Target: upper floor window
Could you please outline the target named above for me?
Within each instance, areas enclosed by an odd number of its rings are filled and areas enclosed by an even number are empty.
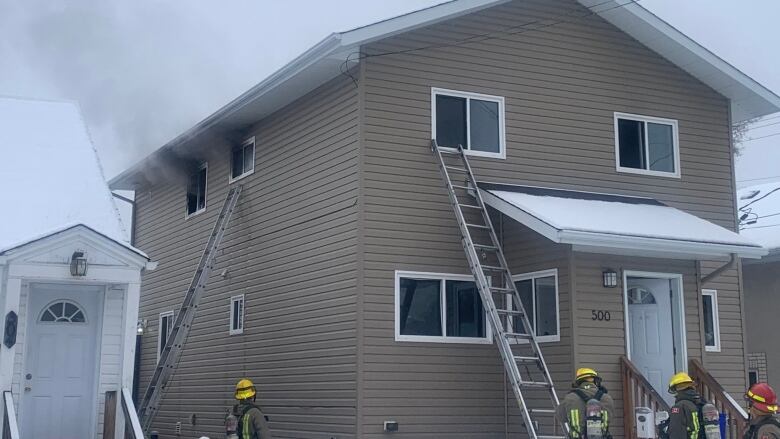
[[[252,174],[254,170],[255,152],[255,137],[252,137],[244,142],[239,146],[233,148],[231,154],[231,181],[236,180],[245,176]]]
[[[486,317],[477,288],[472,276],[434,274],[430,273],[396,272],[396,341],[405,341],[476,343],[489,343]]]
[[[539,342],[552,341],[560,341],[559,305],[557,269],[543,271],[513,276],[513,278],[525,311],[528,316],[529,322]],[[527,333],[522,324],[514,323],[519,333]]]
[[[160,356],[171,334],[173,328],[174,318],[174,311],[167,311],[159,314],[158,339],[157,360],[159,361]]]
[[[439,146],[448,147],[456,147],[461,144],[468,154],[489,157],[506,158],[505,143],[504,98],[500,97],[433,88],[432,93],[432,134]]]
[[[230,327],[229,334],[231,335],[242,334],[244,327],[244,305],[245,301],[243,293],[242,295],[233,296],[230,300],[231,304],[230,311]]]
[[[206,206],[207,173],[207,165],[203,164],[197,171],[190,176],[187,188],[187,216],[195,214],[205,210]]]
[[[617,170],[623,172],[639,173],[651,175],[675,177],[680,177],[680,162],[678,132],[678,124],[676,120],[665,119],[619,113],[615,113],[614,117],[617,161]]]
[[[702,290],[703,320],[704,326],[705,350],[712,352],[720,352],[721,348],[720,339],[720,333],[718,311],[717,290]]]

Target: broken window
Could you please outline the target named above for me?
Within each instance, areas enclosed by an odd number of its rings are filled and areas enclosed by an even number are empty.
[[[533,329],[538,341],[559,341],[559,312],[558,303],[557,270],[548,270],[546,271],[514,276],[516,286],[524,309],[527,314],[530,324]],[[520,319],[516,317],[514,327],[521,333],[527,333]]]
[[[234,180],[250,174],[254,171],[255,151],[255,138],[252,137],[239,146],[232,149],[231,160],[232,165],[231,180]]]
[[[205,209],[206,205],[207,170],[207,167],[204,163],[195,173],[190,176],[187,189],[187,215],[192,215]]]
[[[501,157],[505,156],[503,139],[504,121],[504,100],[500,97],[489,96],[445,90],[433,89],[434,136],[439,146],[450,147],[454,148],[460,145],[471,154],[495,157]]]
[[[677,121],[616,114],[615,119],[615,125],[617,141],[618,170],[630,172],[641,171],[648,173],[662,175],[669,174],[675,176],[679,175],[679,154],[677,142]]]

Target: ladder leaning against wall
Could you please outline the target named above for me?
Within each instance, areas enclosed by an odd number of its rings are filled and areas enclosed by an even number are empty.
[[[157,413],[168,382],[175,372],[195,315],[201,295],[205,289],[212,269],[215,262],[216,252],[222,240],[232,214],[236,207],[242,188],[240,184],[230,189],[202,254],[197,268],[172,327],[171,332],[161,353],[153,375],[138,408],[138,415],[143,431],[147,433]]]
[[[483,306],[487,313],[496,342],[526,430],[530,439],[564,439],[569,428],[555,419],[555,410],[560,403],[549,371],[544,360],[537,340],[527,315],[507,264],[500,242],[492,225],[487,208],[477,187],[477,181],[462,146],[455,148],[440,147],[434,138],[431,143],[431,148],[437,160],[461,234],[461,241],[477,286]]]

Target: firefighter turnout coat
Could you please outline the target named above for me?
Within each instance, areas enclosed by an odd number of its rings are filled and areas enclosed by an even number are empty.
[[[700,395],[693,389],[685,389],[676,393],[675,398],[675,403],[671,410],[669,421],[669,439],[698,439],[701,431],[701,426],[699,420],[699,407],[702,403]]]
[[[780,416],[776,415],[766,415],[768,416],[756,417],[751,417],[749,429],[745,435],[745,439],[780,439]]]
[[[248,400],[244,400],[238,405],[239,423],[239,431],[241,439],[272,439],[272,437],[264,415],[258,406]]]
[[[586,425],[586,400],[578,394],[578,390],[587,397],[587,400],[593,399],[599,391],[599,387],[593,383],[585,381],[572,389],[563,399],[557,409],[557,415],[559,419],[568,423],[570,430],[570,436],[573,438],[579,438],[584,437]],[[609,429],[609,422],[613,415],[614,411],[614,402],[612,398],[608,393],[604,392],[600,400],[603,410],[602,416],[605,430]]]

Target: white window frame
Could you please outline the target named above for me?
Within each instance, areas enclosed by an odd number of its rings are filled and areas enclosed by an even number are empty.
[[[680,159],[680,150],[678,121],[674,119],[669,119],[625,113],[614,112],[614,134],[615,140],[616,170],[619,172],[671,178],[681,178]],[[634,121],[667,125],[672,126],[673,140],[674,160],[675,172],[658,171],[625,167],[621,166],[620,153],[619,131],[618,122],[619,119],[624,119]],[[645,136],[644,140],[646,157],[650,157],[649,153],[648,130],[644,129]]]
[[[468,275],[464,275],[395,270],[395,340],[399,342],[455,343],[460,344],[489,344],[493,343],[491,326],[489,321],[489,317],[485,311],[485,337],[456,337],[446,336],[446,288],[445,281],[462,281],[475,282],[474,276]],[[440,281],[440,292],[442,336],[406,335],[401,335],[400,330],[400,278],[428,279]]]
[[[242,150],[242,158],[243,156],[243,151],[247,146],[251,145],[253,150],[252,163],[252,169],[241,174],[235,177],[234,178],[232,174],[233,170],[233,150],[231,147],[230,154],[229,184],[244,178],[254,173],[255,169],[256,154],[256,150],[255,135],[243,141],[240,147]]]
[[[541,343],[554,342],[559,342],[561,330],[560,325],[560,294],[559,289],[558,268],[544,270],[514,275],[512,276],[513,282],[517,282],[527,280],[532,280],[533,290],[533,295],[532,297],[534,309],[536,305],[536,293],[534,280],[539,278],[554,277],[555,291],[556,317],[556,335],[540,336],[536,337],[537,342]],[[525,311],[534,315],[534,321],[536,324],[536,309]],[[527,340],[519,340],[518,343],[527,343]],[[533,328],[535,334],[537,328]],[[510,305],[512,304],[510,299]]]
[[[233,296],[230,299],[230,318],[229,335],[234,335],[243,334],[244,330],[245,316],[245,297],[243,293],[239,295]],[[238,328],[234,328],[235,324],[233,310],[235,303],[240,302],[241,309],[240,307],[239,324],[240,324]]]
[[[432,138],[435,139],[437,135],[436,130],[436,96],[441,95],[464,98],[467,99],[466,105],[467,145],[463,145],[465,154],[469,155],[493,158],[506,159],[505,111],[505,97],[453,90],[431,87],[431,102]],[[468,101],[473,98],[474,99],[494,102],[498,103],[499,111],[499,152],[497,153],[471,150],[470,106]]]
[[[721,352],[721,343],[719,319],[718,300],[717,290],[711,289],[702,289],[702,301],[704,296],[711,296],[713,317],[712,315],[715,346],[707,346],[705,337],[704,343],[706,352]],[[704,315],[702,315],[702,327],[704,327]],[[702,312],[707,312],[704,308],[702,303]]]
[[[169,318],[170,320],[168,328],[168,332],[167,337],[170,337],[172,330],[172,326],[174,322],[174,310],[162,312],[159,314],[158,321],[157,351],[157,362],[159,362],[160,358],[161,349],[163,348],[162,341],[162,322],[164,318]]]
[[[200,171],[205,169],[206,171],[204,190],[204,204],[203,208],[197,210],[191,213],[188,210],[188,201],[186,198],[188,194],[189,180],[191,178],[192,174],[189,175],[186,183],[185,190],[185,219],[202,214],[206,211],[207,207],[208,181],[208,163],[204,162],[198,167],[196,172],[200,172]]]

